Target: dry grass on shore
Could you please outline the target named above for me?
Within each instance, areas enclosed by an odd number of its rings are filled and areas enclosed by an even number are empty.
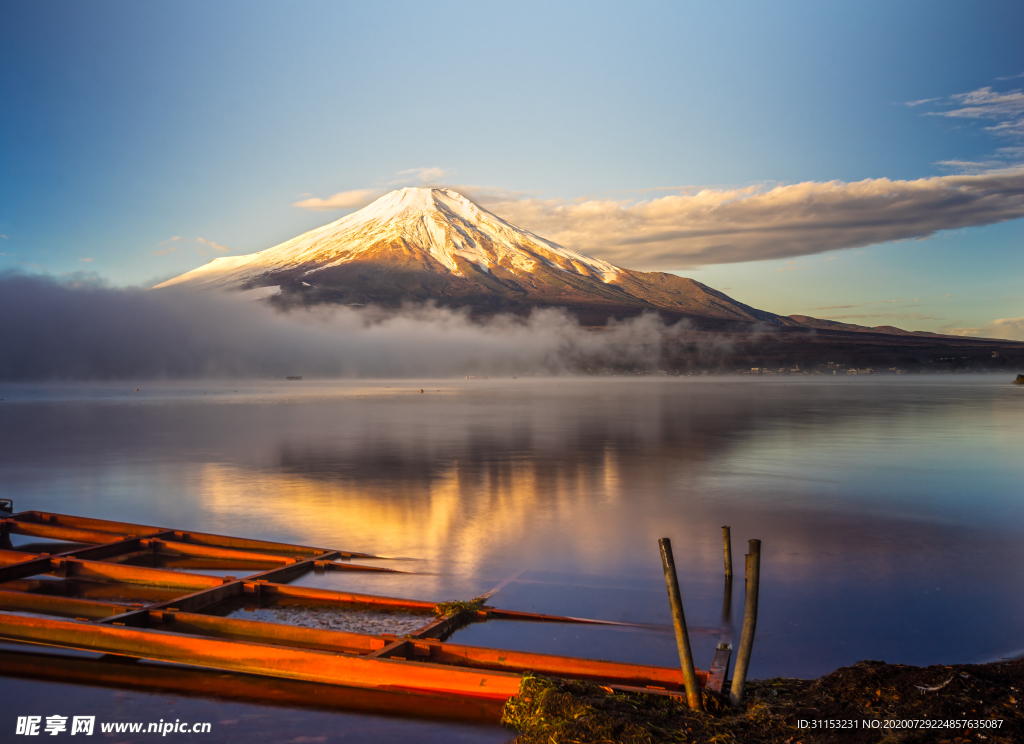
[[[1024,659],[993,664],[919,667],[864,661],[815,680],[776,679],[749,683],[745,709],[733,710],[722,697],[705,691],[706,714],[692,713],[681,698],[637,693],[622,693],[590,683],[527,676],[520,695],[507,703],[503,723],[520,731],[517,744],[654,744],[664,742],[707,742],[717,744],[771,743],[786,744],[856,744],[872,742],[980,742],[1002,744],[1024,741]],[[885,729],[884,722],[901,720],[942,721],[1003,721],[1000,728]],[[855,720],[856,729],[799,729],[799,721]],[[866,727],[865,722],[878,721],[879,728]]]

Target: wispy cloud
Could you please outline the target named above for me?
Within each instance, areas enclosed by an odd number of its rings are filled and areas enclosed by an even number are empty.
[[[81,262],[85,262],[88,263],[94,261],[94,257],[87,257],[83,258],[81,258],[77,259]]]
[[[223,253],[233,250],[229,247],[211,240],[200,237],[191,239],[180,236],[175,236],[159,243],[161,247],[153,252],[153,256],[163,256],[178,252],[183,248],[177,244],[192,241],[211,248],[215,251]],[[201,255],[206,255],[206,250],[199,246],[193,246],[193,249],[197,249]]]
[[[927,114],[954,118],[977,119],[992,121],[992,125],[985,127],[988,131],[998,134],[1017,136],[1024,136],[1024,90],[1019,89],[1006,92],[993,91],[989,85],[969,92],[950,96],[950,101],[958,107],[947,111],[932,111]]]
[[[938,161],[937,164],[958,173],[977,174],[981,174],[1004,168],[1008,165],[1005,160],[990,159],[978,161],[966,160],[953,159]]]
[[[399,171],[397,175],[403,177],[393,183],[403,183],[410,179],[415,180],[422,184],[436,184],[440,182],[449,175],[447,170],[439,167],[428,167],[424,168],[416,168]]]
[[[1013,340],[1024,340],[1024,317],[996,319],[986,326],[953,328],[949,329],[949,333],[955,335],[973,336],[985,338],[993,338]]]
[[[844,314],[828,315],[827,319],[833,320],[852,319],[878,319],[901,320],[943,320],[938,316],[929,314],[909,313],[892,314],[888,313],[854,313],[850,314]]]
[[[211,247],[218,252],[228,252],[232,250],[232,249],[226,246],[210,240],[201,237],[196,239],[196,241]]]
[[[678,269],[702,265],[790,258],[899,240],[927,238],[939,231],[998,223],[1024,216],[1024,167],[994,173],[949,175],[904,181],[881,178],[849,183],[834,181],[733,189],[707,188],[640,201],[604,198],[569,200],[540,198],[479,189],[474,195],[483,205],[510,222],[563,245],[635,269]]]
[[[348,209],[357,209],[367,205],[382,194],[379,189],[359,189],[340,192],[326,198],[311,197],[294,203],[291,206],[313,211],[334,211]]]
[[[897,299],[893,300],[888,300],[872,301],[860,303],[826,306],[810,308],[809,311],[816,311],[842,309],[850,309],[880,304],[897,304],[902,302],[902,300]],[[912,305],[907,307],[916,307]]]
[[[968,92],[954,94],[944,98],[936,98],[907,102],[906,106],[915,106],[934,103],[933,110],[927,111],[924,115],[958,119],[975,120],[988,122],[984,129],[996,135],[1015,137],[1024,137],[1024,90],[1020,89],[1005,91],[994,90],[992,86],[985,86]],[[1024,76],[1023,74],[998,78],[1003,81]],[[1000,154],[1005,157],[1011,155],[1004,150]],[[949,164],[961,162],[956,160],[942,162]]]
[[[0,239],[10,239],[8,238],[10,237],[5,234],[0,234]]]
[[[315,197],[310,194],[302,194],[309,197],[293,203],[291,206],[312,211],[336,211],[358,209],[367,205],[384,194],[391,187],[405,185],[415,185],[424,187],[441,185],[442,181],[449,175],[449,171],[440,167],[425,167],[401,170],[396,173],[397,178],[385,181],[383,186],[371,188],[342,191],[325,198]]]

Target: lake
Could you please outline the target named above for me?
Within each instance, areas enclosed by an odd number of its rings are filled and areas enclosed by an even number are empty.
[[[513,577],[489,602],[498,607],[660,626],[645,628],[492,622],[472,625],[454,636],[456,642],[671,666],[678,662],[656,540],[672,538],[696,663],[706,669],[718,642],[737,642],[742,618],[742,566],[748,538],[763,540],[760,609],[750,677],[815,677],[865,658],[912,664],[984,662],[1024,654],[1024,389],[1000,375],[837,379],[771,377],[494,379],[387,381],[247,381],[0,385],[0,496],[14,499],[16,510],[36,509],[413,558],[396,565],[414,573],[371,576],[346,572],[308,576],[297,583],[436,601],[471,598]],[[214,722],[204,741],[507,741],[512,734],[499,728],[242,704],[0,677],[6,728],[17,715],[68,715],[72,707],[112,720],[155,720],[172,716]],[[722,525],[731,525],[737,576],[730,603],[723,595]]]

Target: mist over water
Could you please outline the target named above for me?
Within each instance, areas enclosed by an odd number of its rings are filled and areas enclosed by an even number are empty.
[[[461,376],[467,374],[564,373],[611,365],[636,365],[656,370],[665,345],[688,328],[683,322],[668,326],[654,314],[611,323],[600,333],[581,329],[575,319],[559,309],[539,309],[526,318],[502,315],[480,320],[471,320],[467,312],[427,306],[391,311],[371,308],[325,307],[281,312],[264,303],[245,299],[245,295],[166,290],[112,289],[91,280],[61,281],[39,276],[6,275],[0,281],[0,380],[77,380],[280,376],[359,377]]]

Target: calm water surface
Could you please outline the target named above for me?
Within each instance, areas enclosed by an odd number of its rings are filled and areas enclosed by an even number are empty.
[[[999,377],[803,380],[774,378],[486,380],[391,382],[233,382],[0,386],[0,491],[20,509],[39,509],[415,558],[413,575],[368,576],[345,573],[306,577],[300,583],[432,600],[468,599],[515,575],[491,602],[499,607],[658,625],[664,629],[622,629],[495,622],[471,626],[454,636],[458,642],[667,665],[677,662],[656,540],[668,535],[673,541],[698,666],[707,667],[717,642],[737,640],[742,617],[742,579],[733,589],[731,615],[724,600],[720,525],[731,524],[738,575],[748,538],[762,539],[761,607],[750,675],[813,677],[865,658],[916,664],[988,661],[1024,653],[1024,390]],[[17,714],[51,714],[53,694],[120,720],[156,720],[172,709],[215,723],[213,741],[240,737],[285,741],[505,741],[509,733],[495,729],[337,713],[320,713],[0,679],[6,728]]]

